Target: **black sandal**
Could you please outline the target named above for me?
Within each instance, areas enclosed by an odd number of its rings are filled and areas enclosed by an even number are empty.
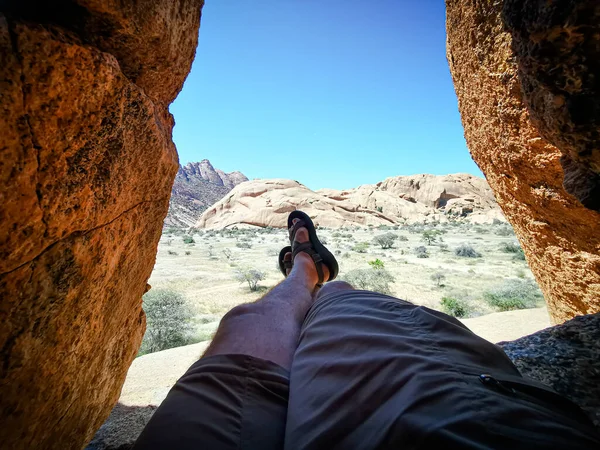
[[[292,253],[292,247],[290,246],[286,246],[280,251],[278,259],[279,263],[279,266],[280,270],[284,276],[285,277],[289,276],[288,275],[286,271],[287,269],[291,270],[293,267],[293,256],[291,261],[286,261],[284,260],[285,254],[290,253]]]
[[[332,253],[319,241],[314,224],[308,215],[301,211],[298,210],[291,212],[288,218],[288,227],[292,252],[292,261],[297,254],[303,252],[309,255],[314,261],[318,276],[318,287],[322,285],[324,281],[333,281],[337,276],[339,271],[339,267],[337,261]],[[309,235],[309,241],[304,243],[300,243],[295,240],[295,236],[299,228],[306,228]],[[324,276],[322,264],[328,267],[329,273],[328,279],[324,280]],[[294,219],[299,219],[294,225],[293,221]],[[281,260],[284,257],[280,255]]]

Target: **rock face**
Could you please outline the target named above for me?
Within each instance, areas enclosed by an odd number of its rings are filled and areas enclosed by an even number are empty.
[[[195,225],[201,228],[220,228],[235,225],[286,227],[288,213],[299,208],[309,214],[316,224],[325,227],[340,227],[350,225],[373,226],[410,222],[446,221],[461,218],[475,222],[491,222],[495,219],[504,220],[491,191],[485,180],[466,174],[455,174],[446,176],[420,175],[389,178],[375,185],[363,185],[358,188],[344,191],[324,189],[315,192],[295,181],[282,179],[256,180],[243,183],[232,190],[227,196],[207,210]]]
[[[83,0],[50,4],[36,1],[4,2],[0,16],[0,131],[2,138],[0,201],[0,394],[0,441],[5,448],[81,448],[103,421],[117,400],[128,368],[138,348],[146,325],[140,302],[154,263],[163,218],[167,211],[170,187],[177,168],[177,154],[171,139],[173,120],[166,109],[181,87],[194,57],[202,1],[197,0],[157,1],[143,0],[122,6],[117,2]]]
[[[512,223],[524,249],[530,266],[544,293],[553,321],[561,322],[576,315],[600,311],[600,236],[599,232],[600,214],[587,208],[563,189],[563,170],[560,163],[561,152],[540,135],[528,112],[523,93],[513,46],[518,45],[507,30],[502,14],[503,2],[464,0],[447,0],[447,55],[457,95],[467,142],[472,156],[484,173],[507,219]],[[552,4],[547,2],[520,2],[530,4]],[[547,75],[546,82],[552,81],[552,75]],[[560,4],[576,4],[568,1]]]
[[[524,376],[530,377],[551,387],[577,404],[588,413],[596,427],[600,429],[600,346],[600,313],[575,318],[559,326],[552,327],[511,342],[503,342],[499,344]]]
[[[164,222],[164,226],[190,227],[195,224],[204,210],[224,197],[232,188],[249,179],[239,171],[226,174],[219,169],[215,170],[209,161],[205,159],[198,163],[189,163],[179,168],[172,188],[168,214]]]
[[[537,0],[506,0],[502,17],[512,37],[512,46],[517,60],[523,96],[533,122],[544,137],[562,152],[561,162],[564,172],[564,188],[588,208],[600,210],[600,78],[600,3],[596,1],[567,0],[551,2],[541,2]]]

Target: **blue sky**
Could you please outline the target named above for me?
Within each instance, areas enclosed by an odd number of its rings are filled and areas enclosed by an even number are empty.
[[[325,187],[342,189],[379,181],[389,176],[422,173],[441,174],[463,172],[482,175],[467,151],[445,52],[444,2],[440,0],[379,0],[375,1],[339,0],[206,0],[195,61],[183,89],[170,109],[176,120],[174,136],[182,164],[207,158],[218,168],[227,171],[240,170],[250,178],[288,178],[297,180],[313,189]]]

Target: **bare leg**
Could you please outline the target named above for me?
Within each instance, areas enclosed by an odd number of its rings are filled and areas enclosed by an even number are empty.
[[[293,268],[288,277],[263,297],[254,303],[240,305],[234,308],[223,317],[215,336],[203,357],[224,354],[244,354],[271,361],[287,369],[291,367],[294,352],[297,346],[302,323],[307,312],[313,302],[313,293],[318,280],[316,268],[310,256],[300,252],[295,258]],[[307,229],[301,228],[296,235],[296,240],[300,242],[309,241]],[[325,280],[328,276],[328,270],[324,266]],[[286,258],[292,258],[289,253]]]
[[[354,290],[354,287],[348,283],[344,281],[333,281],[326,284],[319,290],[315,296],[315,301],[324,296],[332,293],[337,292],[349,290]]]

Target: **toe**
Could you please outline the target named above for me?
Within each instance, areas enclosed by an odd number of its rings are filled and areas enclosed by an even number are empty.
[[[292,260],[292,254],[293,253],[289,252],[284,255],[284,262],[291,262]],[[286,269],[286,275],[289,275],[291,271],[291,269],[287,268]]]

